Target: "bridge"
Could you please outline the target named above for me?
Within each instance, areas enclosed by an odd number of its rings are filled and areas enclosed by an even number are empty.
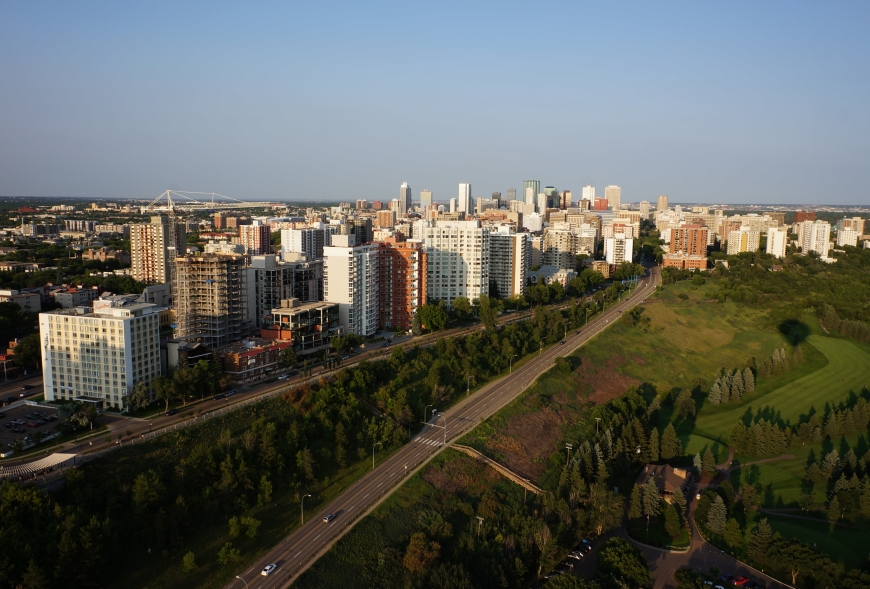
[[[141,208],[141,214],[182,211],[202,211],[255,208],[266,208],[279,203],[273,202],[257,202],[245,201],[213,192],[201,192],[166,190],[148,204]]]

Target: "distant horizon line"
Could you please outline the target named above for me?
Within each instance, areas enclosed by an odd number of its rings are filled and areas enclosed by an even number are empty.
[[[870,209],[870,205],[852,204],[785,203],[716,203],[696,201],[672,201],[669,200],[669,205],[721,206],[726,207],[778,207],[849,208]],[[44,196],[22,195],[3,195],[0,199],[59,199],[113,201],[150,202],[155,199],[146,197],[117,197],[95,196]],[[349,202],[353,203],[357,200],[364,200],[375,203],[378,199],[371,200],[367,199],[334,199],[280,200],[262,200],[238,198],[232,197],[242,202],[267,202],[277,204],[312,203],[312,204]],[[643,201],[625,201],[625,204],[638,204]],[[449,203],[449,199],[445,201],[432,201]],[[652,204],[656,201],[650,200],[648,203]],[[379,202],[390,202],[385,199]]]

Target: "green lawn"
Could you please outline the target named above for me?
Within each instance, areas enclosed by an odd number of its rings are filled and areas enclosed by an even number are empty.
[[[866,563],[868,551],[868,539],[870,530],[864,525],[854,525],[848,528],[838,527],[832,530],[827,522],[817,522],[774,516],[767,514],[759,514],[767,518],[774,532],[778,532],[785,537],[794,537],[799,539],[810,546],[817,546],[820,551],[830,556],[832,560],[847,569],[859,567]]]
[[[836,405],[848,398],[851,392],[859,395],[865,384],[870,384],[870,354],[865,348],[849,340],[811,334],[803,347],[805,354],[805,361],[780,377],[800,377],[766,394],[760,385],[758,392],[737,403],[720,406],[704,405],[696,421],[694,434],[725,442],[735,423],[751,412],[752,415],[770,415],[785,422],[794,424],[813,412],[823,413],[826,404]],[[823,356],[827,363],[823,367],[815,357],[815,350]]]

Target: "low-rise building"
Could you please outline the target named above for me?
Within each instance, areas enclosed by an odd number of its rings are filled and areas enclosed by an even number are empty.
[[[682,468],[676,468],[669,465],[654,465],[650,464],[645,466],[643,470],[639,475],[635,484],[639,486],[644,486],[651,478],[659,491],[660,495],[666,502],[670,503],[674,494],[678,489],[682,492],[685,492],[685,488],[688,482],[688,474],[686,470]]]
[[[0,302],[12,302],[18,304],[25,312],[41,312],[41,298],[39,294],[34,292],[21,292],[17,290],[0,290]]]
[[[337,303],[324,302],[302,303],[296,298],[282,300],[280,307],[272,310],[272,321],[270,325],[261,329],[261,337],[267,339],[289,341],[297,355],[305,355],[315,353],[328,348],[332,337],[342,334],[339,306]]]
[[[239,383],[251,383],[262,379],[279,369],[280,351],[293,345],[288,341],[275,341],[258,338],[249,338],[220,349],[218,353],[222,360],[224,373],[233,381]]]

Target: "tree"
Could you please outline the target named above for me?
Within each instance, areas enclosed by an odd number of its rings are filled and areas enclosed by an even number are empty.
[[[279,358],[278,362],[280,368],[284,369],[291,368],[295,368],[298,361],[297,355],[291,346],[289,346],[281,350],[279,354]]]
[[[170,402],[176,397],[176,389],[174,381],[161,375],[153,379],[151,385],[157,399],[165,401],[165,411],[168,411]]]
[[[743,543],[743,536],[742,531],[738,522],[734,517],[728,519],[726,526],[725,524],[723,538],[728,545],[733,549],[738,549]]]
[[[696,415],[696,404],[689,390],[681,392],[675,403],[679,417],[684,420],[692,418]]]
[[[457,319],[464,320],[470,316],[472,312],[472,307],[468,299],[460,296],[453,299],[452,304],[452,309],[457,316]]]
[[[750,367],[746,367],[743,372],[743,377],[745,392],[748,394],[754,392],[755,388],[755,381],[753,373]]]
[[[671,537],[675,537],[679,536],[681,529],[681,518],[673,504],[667,504],[664,511],[665,521],[665,530]]]
[[[757,509],[759,503],[759,493],[757,487],[751,483],[745,483],[739,488],[742,502],[744,507],[744,511]]]
[[[677,487],[672,494],[671,499],[672,504],[676,507],[681,519],[685,516],[687,503],[686,499],[681,489]]]
[[[652,428],[649,439],[649,454],[650,462],[656,462],[660,459],[659,452],[659,436],[657,428]]]
[[[718,379],[712,386],[709,393],[708,398],[709,402],[714,405],[719,405],[722,401],[722,393]]]
[[[707,528],[713,532],[718,534],[722,534],[726,528],[727,509],[721,497],[717,495],[715,499],[710,507],[706,524]]]
[[[182,570],[185,572],[192,572],[198,568],[198,567],[195,561],[195,556],[193,552],[189,550],[184,556],[182,560]]]
[[[619,494],[608,489],[603,485],[597,484],[592,486],[588,500],[586,504],[588,516],[587,522],[590,528],[599,536],[611,529],[619,527],[622,522],[624,511],[624,498]]]
[[[829,503],[827,514],[828,520],[833,523],[839,520],[841,516],[841,509],[839,500],[835,495]]]
[[[659,506],[661,499],[658,488],[653,477],[650,477],[643,488],[642,502],[643,506],[643,514],[649,520],[650,517],[656,517],[659,513]]]
[[[704,472],[712,474],[716,472],[716,466],[715,457],[713,454],[711,449],[707,447],[703,455],[702,460],[702,468]]]
[[[481,295],[479,299],[479,316],[484,325],[487,330],[492,331],[495,329],[499,312],[501,311],[501,302],[495,299],[485,295]]]
[[[802,510],[809,511],[815,508],[816,504],[815,497],[813,493],[801,493],[799,500],[799,504]]]
[[[165,488],[158,474],[154,470],[150,469],[149,470],[137,476],[132,487],[132,502],[135,510],[141,513],[145,511],[153,505],[159,503],[165,491]]]
[[[226,542],[222,547],[218,553],[218,562],[224,566],[233,564],[239,560],[241,555],[239,549],[232,548],[231,542]]]
[[[40,341],[39,334],[34,333],[21,338],[14,349],[14,363],[28,370],[38,368],[41,358]]]
[[[701,456],[700,452],[693,457],[693,465],[696,470],[699,474],[701,473],[703,469],[703,465]]]
[[[747,553],[756,563],[765,564],[768,550],[772,541],[773,533],[769,524],[767,518],[763,518],[755,529],[750,540]]]
[[[631,494],[628,515],[629,519],[638,519],[643,515],[642,506],[642,487],[639,485],[634,485]]]
[[[597,557],[597,569],[602,575],[616,580],[616,586],[631,587],[651,587],[652,581],[647,560],[641,551],[627,541],[617,537],[613,537],[608,540],[600,550]]]
[[[143,381],[137,381],[132,390],[125,398],[127,406],[133,410],[137,410],[145,407],[148,403],[148,391],[147,387]]]
[[[419,318],[422,328],[431,331],[437,331],[442,329],[446,326],[448,319],[448,315],[440,301],[436,304],[429,304],[419,307],[416,314]]]
[[[663,433],[661,441],[661,458],[665,460],[671,459],[682,454],[682,445],[676,433],[672,423],[669,423]]]

